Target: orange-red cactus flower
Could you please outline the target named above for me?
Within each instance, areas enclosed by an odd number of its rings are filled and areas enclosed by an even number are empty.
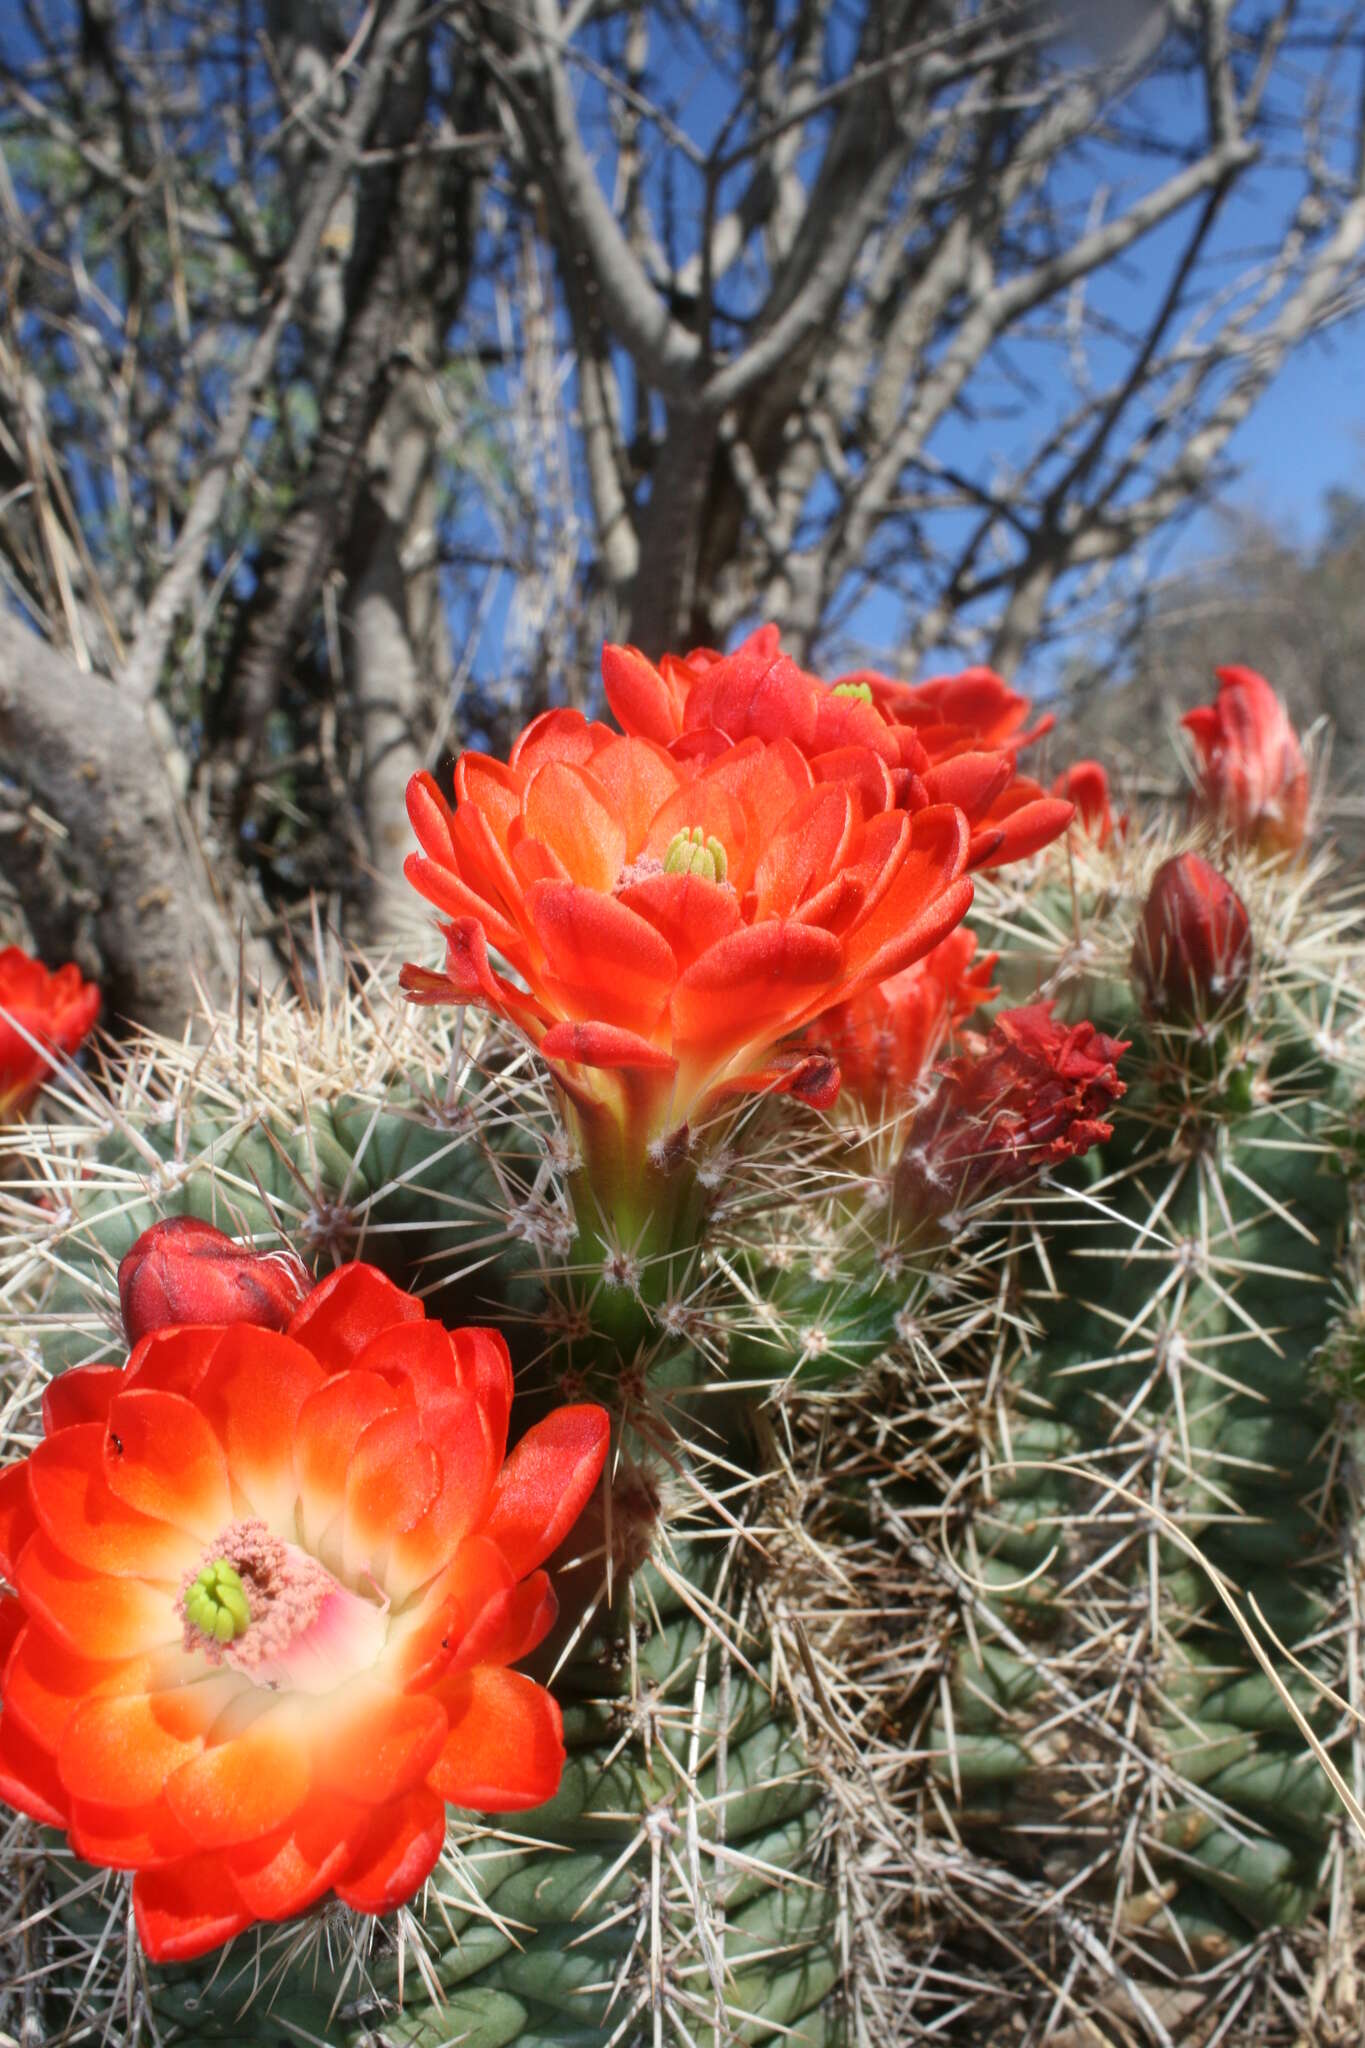
[[[313,1283],[299,1256],[288,1250],[256,1251],[250,1244],[238,1242],[205,1221],[184,1215],[160,1220],[142,1233],[118,1266],[118,1285],[125,1332],[130,1347],[155,1329],[173,1324],[249,1322],[269,1329],[284,1330]]]
[[[99,988],[85,981],[74,963],[52,970],[14,945],[0,950],[0,1122],[13,1121],[33,1102],[60,1055],[74,1055],[94,1027],[101,1004]]]
[[[145,1337],[123,1367],[74,1368],[48,1385],[38,1449],[0,1474],[0,1566],[17,1593],[0,1596],[0,1625],[9,1645],[0,1715],[0,1795],[36,1820],[65,1830],[79,1857],[134,1872],[133,1905],[143,1947],[157,1962],[196,1956],[258,1922],[293,1917],[330,1892],[361,1911],[384,1912],[410,1897],[430,1873],[445,1840],[446,1802],[494,1813],[538,1806],[557,1791],[564,1758],[559,1710],[541,1686],[510,1668],[544,1637],[556,1607],[542,1561],[570,1530],[601,1472],[609,1434],[606,1413],[594,1406],[562,1407],[534,1426],[504,1459],[512,1376],[502,1337],[483,1329],[446,1330],[369,1265],[349,1264],[314,1288],[283,1334],[246,1324],[173,1326]]]
[[[1295,850],[1304,842],[1309,799],[1308,773],[1299,741],[1280,699],[1262,676],[1248,668],[1231,666],[1216,669],[1220,692],[1214,704],[1189,711],[1181,722],[1192,734],[1200,756],[1202,801],[1210,814],[1238,843],[1271,854]]]
[[[1106,1113],[1127,1090],[1116,1064],[1129,1045],[1106,1037],[1087,1022],[1067,1027],[1053,1016],[1051,1003],[1042,1002],[999,1013],[986,1037],[968,1035],[968,1050],[944,1064],[938,1089],[913,1120],[895,1178],[895,1202],[904,1219],[912,1225],[969,1209],[989,1196],[1028,1185],[1049,1167],[1084,1153],[1113,1134]]]
[[[1243,902],[1225,878],[1197,854],[1187,852],[1162,864],[1156,873],[1142,912],[1132,957],[1132,970],[1146,1014],[1159,1020],[1180,1022],[1207,1017],[1235,1007],[1246,989],[1254,954],[1251,924]]]
[[[960,926],[921,960],[891,978],[869,986],[812,1027],[811,1037],[827,1050],[841,1072],[844,1091],[865,1114],[878,1118],[910,1104],[914,1091],[960,1025],[996,992],[990,986],[996,955],[977,956],[976,935]]]
[[[805,1069],[768,1058],[776,1041],[926,953],[966,914],[973,888],[963,874],[970,835],[960,810],[942,803],[909,815],[889,805],[885,761],[869,748],[849,747],[834,766],[809,757],[788,737],[750,732],[735,745],[714,732],[682,759],[655,738],[624,737],[569,710],[542,715],[519,737],[507,764],[470,752],[457,765],[453,811],[427,774],[413,778],[407,804],[422,851],[407,860],[408,878],[448,918],[445,974],[405,967],[402,985],[415,1000],[481,1003],[525,1029],[579,1103],[612,1101],[604,1074],[626,1099],[612,1113],[646,1143],[688,1122],[722,1090],[788,1087]],[[493,968],[495,951],[517,980]]]
[[[1102,764],[1094,759],[1081,759],[1071,764],[1053,783],[1052,795],[1073,803],[1080,827],[1101,849],[1108,845],[1117,827],[1112,812],[1108,774]],[[1124,828],[1121,820],[1117,828],[1122,832]]]
[[[850,772],[861,759],[865,803],[889,802],[911,810],[947,802],[962,808],[972,830],[967,867],[998,866],[1036,851],[1066,828],[1072,809],[1015,772],[1018,749],[1050,728],[1050,717],[1024,732],[1030,705],[987,669],[911,687],[870,671],[855,672],[829,686],[781,653],[776,628],[766,625],[726,657],[704,649],[653,664],[634,647],[607,646],[602,669],[608,702],[625,731],[683,754],[699,753],[752,736],[787,739],[810,761],[820,781]]]

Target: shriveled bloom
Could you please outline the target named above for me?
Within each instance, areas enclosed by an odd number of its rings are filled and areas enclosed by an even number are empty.
[[[938,1089],[913,1120],[896,1174],[894,1197],[898,1211],[911,1225],[969,1209],[988,1196],[1027,1185],[1049,1167],[1084,1153],[1113,1134],[1106,1115],[1127,1087],[1117,1074],[1117,1062],[1128,1047],[1083,1022],[1069,1027],[1053,1017],[1051,1004],[1046,1001],[999,1013],[987,1036],[969,1035],[967,1050],[944,1064]]]
[[[1142,911],[1132,957],[1132,970],[1145,1011],[1157,1020],[1179,1022],[1208,1017],[1235,1005],[1245,990],[1255,953],[1247,908],[1225,877],[1199,856],[1188,851],[1158,868]]]
[[[1108,775],[1101,762],[1088,758],[1073,762],[1052,784],[1052,795],[1073,803],[1081,829],[1101,848],[1107,846],[1115,831]],[[1121,820],[1118,829],[1124,829]]]
[[[908,814],[891,806],[886,762],[872,749],[851,745],[833,762],[808,757],[789,737],[750,733],[735,745],[710,730],[681,751],[555,710],[531,723],[505,763],[468,752],[456,766],[454,810],[426,774],[409,785],[409,811],[422,851],[408,858],[408,878],[447,917],[445,973],[405,968],[402,985],[418,1000],[480,1003],[526,1030],[572,1093],[602,1101],[603,1074],[625,1095],[616,1108],[646,1142],[692,1118],[719,1090],[789,1087],[803,1069],[771,1059],[774,1043],[857,991],[920,958],[963,917],[973,891],[963,874],[969,834],[960,810],[942,803]],[[491,965],[495,951],[517,980]]]
[[[1309,796],[1308,774],[1300,743],[1281,701],[1263,676],[1246,667],[1226,666],[1215,670],[1220,686],[1216,702],[1188,712],[1181,722],[1192,734],[1201,759],[1200,792],[1205,809],[1240,844],[1271,854],[1292,851],[1302,844],[1306,829]]]
[[[94,1027],[101,1005],[100,989],[84,980],[74,963],[52,970],[14,945],[0,950],[0,1122],[10,1121],[23,1113],[38,1094],[59,1055],[74,1055]]]
[[[556,1604],[541,1562],[570,1529],[602,1469],[609,1424],[596,1406],[562,1407],[535,1425],[504,1462],[512,1379],[504,1341],[490,1330],[446,1330],[370,1266],[343,1266],[309,1294],[284,1334],[243,1324],[174,1326],[146,1336],[123,1367],[73,1368],[48,1386],[38,1449],[0,1474],[0,1565],[17,1594],[0,1596],[0,1628],[10,1644],[0,1716],[0,1795],[32,1818],[65,1830],[79,1857],[134,1872],[133,1905],[143,1946],[155,1961],[196,1956],[257,1922],[291,1918],[331,1891],[360,1911],[384,1912],[411,1896],[431,1870],[445,1840],[445,1803],[495,1812],[538,1806],[557,1790],[564,1758],[559,1712],[546,1690],[510,1668],[544,1637]]]
[[[977,955],[976,935],[960,926],[923,958],[895,976],[868,986],[811,1027],[810,1040],[827,1050],[840,1069],[844,1092],[866,1116],[882,1117],[910,1104],[914,1091],[957,1029],[995,992],[990,985],[996,955]]]
[[[160,1220],[142,1233],[119,1264],[118,1284],[125,1334],[131,1346],[155,1329],[174,1324],[247,1322],[277,1330],[285,1329],[314,1282],[298,1256],[289,1250],[259,1251],[197,1218],[181,1216]]]
[[[781,653],[775,627],[760,628],[728,657],[704,649],[653,664],[635,648],[607,646],[602,669],[608,700],[623,729],[680,752],[702,750],[723,740],[787,738],[810,760],[821,780],[840,772],[840,762],[858,752],[876,755],[889,773],[890,801],[911,810],[948,801],[962,809],[971,827],[968,868],[995,866],[1037,850],[1066,828],[1072,809],[1016,773],[1016,751],[1050,726],[1047,718],[1028,733],[1021,729],[1029,704],[986,669],[913,687],[864,670],[827,685]]]

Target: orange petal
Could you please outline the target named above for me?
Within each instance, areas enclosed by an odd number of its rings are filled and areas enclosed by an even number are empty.
[[[425,1320],[423,1303],[403,1291],[373,1266],[355,1260],[337,1269],[310,1292],[292,1320],[286,1335],[306,1348],[329,1372],[336,1373],[353,1364],[363,1349],[382,1333],[396,1325]]]
[[[922,780],[930,804],[954,804],[963,811],[970,823],[975,823],[985,816],[1012,778],[1014,770],[1013,757],[1007,752],[965,752],[925,771]]]
[[[137,1511],[187,1529],[204,1544],[210,1542],[233,1518],[233,1504],[222,1446],[198,1407],[180,1395],[150,1388],[139,1388],[118,1394],[110,1405],[102,1446],[104,1478],[112,1494]]]
[[[427,1780],[433,1790],[452,1803],[484,1812],[512,1811],[541,1805],[557,1792],[564,1764],[561,1715],[551,1695],[524,1675],[484,1664],[442,1683],[441,1691],[450,1723],[450,1734]]]
[[[582,768],[553,761],[540,769],[529,782],[523,802],[522,821],[529,836],[545,845],[562,866],[567,878],[595,891],[612,891],[628,854],[625,828],[593,775]]]
[[[440,1855],[445,1840],[446,1816],[444,1802],[425,1786],[417,1786],[399,1800],[377,1809],[366,1832],[355,1844],[349,1863],[334,1883],[338,1897],[358,1911],[381,1914],[409,1900],[426,1879]]]
[[[72,1801],[66,1828],[76,1854],[87,1861],[119,1868],[153,1868],[194,1854],[196,1844],[170,1812],[163,1799],[138,1807],[111,1807],[84,1801]]]
[[[149,1959],[156,1963],[190,1960],[221,1945],[251,1925],[252,1915],[244,1908],[220,1855],[195,1856],[153,1871],[139,1871],[133,1882],[132,1895],[136,1926],[141,1944]]]
[[[342,1569],[350,1579],[367,1571],[382,1579],[391,1539],[412,1529],[424,1517],[442,1492],[443,1470],[441,1457],[423,1432],[423,1425],[414,1409],[390,1410],[365,1426],[356,1442],[347,1467],[342,1535]]]
[[[619,900],[650,923],[671,948],[681,974],[698,955],[740,927],[742,920],[736,889],[689,874],[659,872],[621,890]]]
[[[540,1644],[558,1616],[558,1603],[547,1573],[538,1570],[518,1586],[508,1588],[492,1597],[459,1641],[448,1668],[453,1674],[479,1665],[504,1666],[518,1663]]]
[[[918,958],[960,921],[971,901],[971,884],[964,882],[952,893],[967,858],[970,834],[964,814],[953,806],[933,806],[911,816],[905,850],[889,869],[885,883],[846,939],[849,982],[887,978]]]
[[[420,845],[433,862],[448,866],[451,862],[454,850],[451,832],[451,810],[434,778],[427,771],[420,771],[411,777],[406,789],[406,806],[409,818]]]
[[[854,823],[854,808],[847,787],[838,784],[817,786],[797,802],[763,852],[754,874],[755,916],[758,921],[791,916],[808,895],[838,873],[846,853]]]
[[[318,1781],[363,1804],[381,1804],[408,1791],[425,1779],[445,1740],[448,1722],[442,1707],[431,1693],[398,1693],[368,1676],[360,1676],[327,1699],[326,1726],[319,1725],[314,1732],[314,1760]]]
[[[181,1641],[182,1623],[178,1609],[179,1585],[130,1577],[111,1577],[80,1569],[40,1530],[23,1550],[15,1581],[26,1609],[44,1628],[77,1653],[96,1660],[134,1657]]]
[[[159,1797],[170,1775],[202,1750],[205,1731],[249,1683],[236,1673],[210,1670],[207,1677],[153,1694],[137,1693],[84,1700],[67,1724],[57,1754],[58,1772],[71,1797],[108,1805],[142,1806]]]
[[[273,1332],[239,1326],[227,1332],[201,1383],[197,1403],[223,1447],[233,1487],[243,1497],[244,1511],[260,1516],[277,1533],[292,1536],[298,1488],[293,1463],[293,1442],[298,1416],[305,1400],[324,1383],[323,1369],[304,1345]]]
[[[458,1646],[490,1602],[512,1591],[514,1582],[505,1558],[496,1546],[480,1536],[464,1541],[452,1563],[424,1589],[421,1597],[391,1622],[383,1667],[385,1678],[403,1690],[418,1690],[427,1686],[448,1666]]]
[[[984,861],[973,860],[973,867],[992,867],[1028,857],[1050,843],[1066,830],[1074,813],[1074,806],[1065,799],[1039,795],[1002,815],[1002,807],[997,806],[989,821],[1000,828],[1002,837],[995,851]]]
[[[53,1757],[24,1730],[8,1711],[0,1711],[0,1800],[45,1825],[65,1827],[69,1801],[58,1776]]]
[[[609,1443],[610,1425],[605,1410],[589,1403],[558,1408],[526,1432],[511,1454],[497,1480],[492,1510],[481,1533],[497,1545],[518,1580],[542,1561],[572,1528],[600,1476]]]
[[[15,1584],[17,1559],[36,1528],[29,1490],[29,1461],[24,1459],[0,1469],[0,1574]]]
[[[302,1702],[285,1699],[257,1716],[242,1733],[209,1744],[174,1770],[165,1781],[165,1799],[172,1813],[201,1849],[220,1849],[259,1839],[285,1825],[302,1806],[310,1788],[310,1759],[306,1737],[308,1709]]]
[[[550,1062],[584,1065],[601,1069],[638,1069],[671,1070],[677,1066],[672,1056],[638,1034],[614,1025],[597,1022],[566,1022],[553,1026],[540,1041],[539,1052]]]
[[[676,964],[671,950],[651,925],[613,898],[569,883],[536,883],[527,894],[528,910],[552,973],[585,1017],[596,1017],[648,1036],[666,1003],[675,978]]]
[[[197,1564],[202,1547],[189,1532],[135,1511],[111,1492],[102,1474],[104,1425],[93,1422],[74,1426],[41,1443],[28,1461],[29,1491],[36,1520],[56,1546],[77,1565],[118,1576],[135,1576],[176,1583]]]
[[[657,746],[639,738],[615,739],[593,757],[592,774],[607,797],[625,832],[627,861],[635,859],[644,846],[655,816],[677,789],[682,778],[675,762]]]
[[[305,1400],[298,1413],[293,1440],[294,1471],[302,1514],[302,1536],[305,1547],[315,1550],[321,1537],[344,1507],[350,1455],[362,1431],[381,1415],[407,1404],[387,1381],[376,1374],[349,1370],[331,1379]]]
[[[718,1062],[741,1046],[780,1034],[791,1020],[808,1006],[816,990],[841,980],[844,958],[841,942],[824,929],[784,920],[773,920],[737,931],[702,955],[681,979],[671,1004],[675,1044],[699,1058],[710,1057]]]
[[[189,1324],[159,1328],[151,1332],[136,1345],[124,1370],[124,1389],[157,1388],[194,1399],[205,1371],[224,1335],[221,1327]]]
[[[582,764],[591,759],[600,737],[611,737],[609,729],[599,725],[590,725],[581,712],[567,708],[556,708],[537,715],[522,731],[514,743],[509,756],[509,769],[520,774],[523,785],[538,768],[551,760]]]
[[[272,1921],[296,1917],[323,1896],[353,1859],[355,1835],[370,1817],[367,1809],[356,1808],[347,1813],[330,1797],[323,1806],[313,1801],[277,1832],[236,1848],[229,1859],[232,1882],[242,1902],[256,1919]]]
[[[623,731],[667,746],[681,727],[680,710],[659,671],[637,648],[610,644],[603,647],[601,666],[607,702]]]

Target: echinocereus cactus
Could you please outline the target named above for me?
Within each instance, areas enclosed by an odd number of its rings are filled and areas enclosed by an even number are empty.
[[[561,712],[534,723],[505,764],[466,755],[451,804],[419,780],[413,878],[444,920],[445,970],[407,969],[408,1013],[375,981],[246,1006],[199,1046],[139,1042],[70,1092],[67,1120],[20,1134],[0,1292],[10,1323],[7,1627],[16,1635],[0,1738],[15,1749],[17,1942],[13,2015],[41,2039],[90,2022],[111,2038],[411,2048],[824,2048],[1049,2037],[1054,2004],[1106,2038],[1162,2009],[1172,1980],[1313,1913],[1329,1835],[1326,1781],[1179,1540],[1219,1563],[1327,1683],[1348,1571],[1302,1543],[1305,1482],[1334,1533],[1350,1526],[1333,1406],[1350,1364],[1330,1292],[1346,1210],[1347,1067],[1324,1049],[1352,1031],[1346,927],[1281,848],[1238,853],[1226,882],[1159,825],[1114,820],[1103,775],[1080,763],[1048,792],[1017,767],[1041,725],[989,670],[910,687],[867,671],[826,687],[762,633],[732,657],[606,655],[609,698],[627,736]],[[124,1783],[77,1735],[131,1710],[160,1714],[161,1775]],[[73,1585],[90,1581],[98,1638],[73,1639]],[[44,1475],[67,1447],[73,1508],[54,1512]],[[1304,1302],[1271,1312],[1292,1239]],[[128,1620],[155,1611],[169,1644],[134,1643]],[[229,1394],[254,1361],[249,1429]]]

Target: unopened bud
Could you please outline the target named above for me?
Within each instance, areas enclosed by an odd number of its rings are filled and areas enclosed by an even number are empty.
[[[1165,862],[1156,874],[1142,912],[1132,957],[1132,972],[1145,1012],[1157,1021],[1186,1022],[1196,1018],[1208,1018],[1236,1007],[1244,995],[1253,957],[1252,933],[1245,906],[1225,878],[1198,855],[1188,852]]]
[[[314,1283],[300,1259],[289,1251],[260,1252],[231,1238],[208,1223],[189,1217],[170,1217],[144,1231],[119,1265],[118,1283],[125,1330],[130,1346],[158,1328],[174,1325],[247,1323],[277,1331],[285,1328]]]

